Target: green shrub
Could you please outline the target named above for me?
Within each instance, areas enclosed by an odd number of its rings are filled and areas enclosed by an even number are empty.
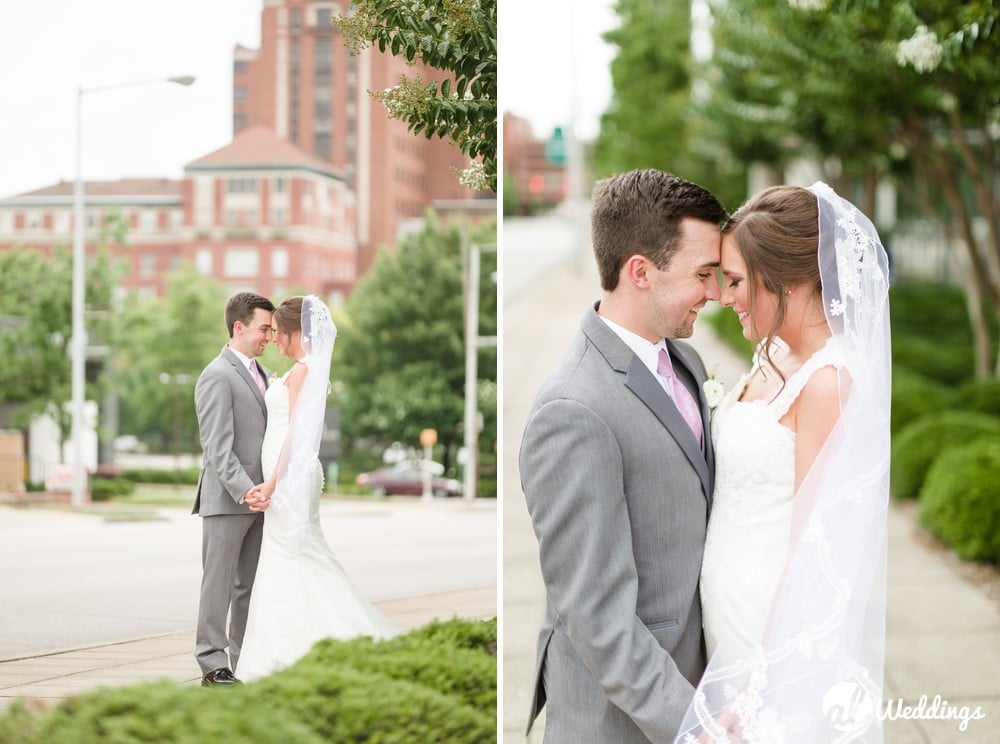
[[[953,398],[952,407],[961,410],[980,412],[1000,416],[1000,379],[993,378],[978,380],[973,380],[966,383],[957,390]]]
[[[496,740],[496,619],[488,622],[461,620],[434,623],[380,644],[362,637],[348,642],[329,640],[319,642],[306,657],[287,669],[253,683],[226,689],[208,689],[162,682],[97,691],[76,697],[40,714],[29,713],[20,702],[0,717],[0,741],[16,744],[105,744],[159,742],[194,743],[213,741],[313,743],[326,742],[400,744],[415,742],[470,744]]]
[[[945,385],[905,368],[894,368],[892,376],[891,409],[891,430],[894,435],[911,423],[926,414],[942,410],[949,406],[951,399],[951,393]]]
[[[942,450],[952,443],[967,443],[988,435],[1000,435],[1000,418],[992,415],[967,411],[945,410],[924,415],[904,427],[892,441],[891,490],[896,498],[916,498],[931,466]]]
[[[892,359],[894,366],[904,367],[918,371],[922,375],[953,387],[973,377],[975,366],[974,355],[971,342],[964,342],[957,344],[952,341],[920,336],[910,336],[894,333],[892,341]]]
[[[123,472],[122,477],[127,479],[134,483],[159,484],[170,484],[179,483],[185,485],[196,485],[200,474],[200,467],[194,467],[177,470],[173,469],[130,469]]]
[[[950,545],[963,560],[978,560],[1000,563],[1000,437],[988,437],[968,445],[964,444],[947,449],[937,459],[928,473],[919,497],[919,520],[934,534]]]
[[[96,502],[107,501],[120,496],[126,496],[132,493],[135,488],[135,484],[131,481],[124,478],[116,477],[99,477],[95,476],[90,479],[90,496],[91,500]]]
[[[925,281],[903,280],[894,284],[890,291],[890,315],[894,343],[897,337],[921,337],[944,341],[952,341],[957,345],[971,348],[972,344],[970,324],[963,289],[958,285]]]

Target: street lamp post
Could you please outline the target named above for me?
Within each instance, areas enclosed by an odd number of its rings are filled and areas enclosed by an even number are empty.
[[[84,506],[85,483],[82,439],[85,390],[85,365],[86,343],[84,323],[85,294],[84,277],[85,273],[84,212],[84,199],[82,173],[82,101],[85,93],[164,82],[188,86],[196,80],[193,76],[146,79],[89,88],[79,87],[77,92],[76,111],[76,153],[74,191],[74,221],[72,267],[72,332],[71,355],[71,397],[73,469],[74,476],[70,502],[75,509]]]
[[[463,498],[469,500],[475,499],[478,477],[478,403],[477,394],[478,364],[477,353],[479,348],[486,346],[497,346],[497,336],[488,337],[479,335],[479,299],[481,255],[482,251],[493,252],[497,250],[496,242],[492,244],[472,244],[469,248],[468,275],[465,303],[465,390],[464,413],[464,445],[466,457],[464,469]]]

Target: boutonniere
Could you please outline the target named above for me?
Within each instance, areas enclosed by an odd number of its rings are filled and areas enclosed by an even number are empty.
[[[276,373],[272,372],[268,378],[268,387],[269,387],[278,381],[278,377]]]
[[[713,409],[718,406],[724,397],[726,392],[723,383],[715,378],[719,366],[717,365],[703,384],[703,389],[709,409]]]

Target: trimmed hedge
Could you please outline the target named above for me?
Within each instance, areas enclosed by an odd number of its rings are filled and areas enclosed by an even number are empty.
[[[179,483],[185,485],[197,485],[200,472],[200,467],[193,467],[179,470],[171,469],[130,469],[123,472],[121,476],[135,483],[166,484]]]
[[[955,443],[968,443],[987,435],[1000,436],[1000,418],[992,415],[967,411],[945,410],[924,415],[901,430],[892,443],[891,488],[893,495],[898,498],[916,498],[930,468],[937,457],[948,445]]]
[[[958,345],[950,341],[933,338],[894,334],[892,341],[892,359],[894,366],[905,367],[918,372],[924,376],[950,386],[955,386],[973,377],[975,370],[974,352],[971,343]]]
[[[929,471],[919,497],[919,519],[928,530],[950,545],[963,560],[979,560],[1000,564],[1000,437],[989,437],[970,444],[962,444],[948,449],[939,456]]]
[[[924,415],[948,408],[951,402],[952,392],[946,387],[938,382],[906,368],[894,368],[892,376],[891,407],[891,431],[893,436]]]
[[[179,744],[213,741],[313,743],[326,742],[367,742],[371,744],[408,744],[415,742],[470,744],[496,740],[496,620],[486,621],[453,620],[433,623],[388,641],[375,642],[365,637],[346,642],[330,640],[320,641],[305,658],[286,670],[249,684],[228,688],[203,688],[162,682],[91,692],[69,700],[42,714],[29,713],[20,701],[0,718],[0,740],[12,744],[115,744],[129,742],[175,742]]]
[[[1000,416],[1000,379],[993,378],[978,380],[973,380],[966,383],[959,388],[953,396],[952,407],[960,410],[980,412]]]
[[[135,491],[135,483],[128,479],[116,477],[91,477],[89,487],[91,500],[97,502],[108,501],[116,497],[125,496],[129,495]]]

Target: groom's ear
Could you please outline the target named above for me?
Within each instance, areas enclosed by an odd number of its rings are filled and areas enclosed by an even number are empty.
[[[638,288],[647,288],[649,285],[649,279],[648,272],[649,262],[647,258],[639,254],[634,254],[627,259],[622,269],[623,275],[622,279],[625,279]]]

